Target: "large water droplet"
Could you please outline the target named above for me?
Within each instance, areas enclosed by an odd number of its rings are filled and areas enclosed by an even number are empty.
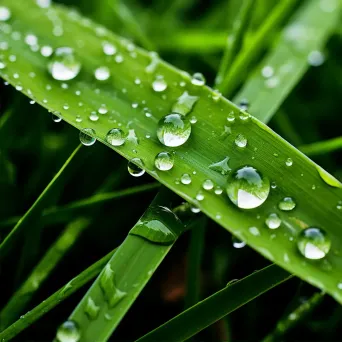
[[[203,189],[208,190],[208,191],[213,189],[214,185],[213,181],[209,179],[208,179],[204,181],[202,185]]]
[[[175,214],[171,210],[166,207],[161,206],[157,206],[149,209],[143,220],[141,220],[134,226],[130,232],[130,234],[140,236],[150,241],[155,243],[164,244],[168,245],[173,243],[176,239],[182,230],[182,226],[181,222]]]
[[[105,298],[108,303],[109,307],[112,308],[118,304],[127,294],[127,293],[118,289],[115,284],[114,273],[110,265],[111,264],[107,264],[102,272],[100,276],[100,286],[103,292]]]
[[[230,158],[229,157],[225,157],[224,159],[218,162],[214,163],[210,165],[209,166],[210,169],[220,173],[223,175],[227,175],[231,170],[231,169],[228,164]]]
[[[53,78],[57,80],[64,81],[70,80],[75,78],[79,73],[81,69],[81,64],[75,55],[73,49],[68,47],[60,47],[55,50],[51,58],[51,60],[48,66],[49,67],[49,71]]]
[[[7,21],[11,16],[11,12],[8,8],[4,6],[0,6],[0,21]]]
[[[93,145],[96,141],[96,133],[93,129],[89,128],[85,128],[81,130],[79,134],[79,138],[81,143],[86,146],[89,146]]]
[[[104,81],[108,79],[109,79],[110,75],[110,71],[108,67],[102,66],[98,68],[97,68],[94,73],[96,79],[100,81]]]
[[[155,158],[155,165],[159,171],[166,171],[171,170],[174,164],[174,159],[173,155],[168,152],[161,152],[157,154]]]
[[[281,219],[279,217],[276,213],[271,213],[267,218],[265,222],[268,228],[273,229],[275,229],[279,227],[281,223]]]
[[[244,135],[240,134],[238,134],[235,140],[236,147],[237,146],[241,148],[243,148],[247,146],[247,139]]]
[[[172,112],[177,113],[184,115],[186,115],[191,112],[195,104],[198,100],[198,96],[195,96],[189,95],[187,91],[185,91],[177,100],[175,104],[174,104],[172,108]]]
[[[255,208],[259,206],[264,203],[267,198],[269,194],[270,188],[270,183],[267,177],[262,175],[259,171],[254,168],[250,166],[245,166],[238,169],[232,173],[228,179],[227,187],[226,188],[228,196],[233,203],[240,208],[246,209],[250,209]]]
[[[278,206],[280,210],[285,211],[290,211],[294,209],[296,205],[295,201],[290,197],[285,197],[279,202]]]
[[[143,161],[139,158],[132,158],[128,163],[128,167],[127,165],[128,171],[133,177],[138,177],[142,176],[145,172],[144,168],[143,170],[144,165]]]
[[[204,75],[201,73],[194,73],[191,79],[191,83],[194,85],[198,86],[202,86],[204,85],[206,80],[205,79]]]
[[[80,340],[80,331],[76,323],[76,322],[69,320],[70,321],[65,321],[58,329],[56,335],[57,340],[60,342],[76,342]]]
[[[173,147],[181,146],[187,141],[190,136],[191,132],[191,125],[188,119],[181,115],[176,113],[172,113],[165,116],[158,122],[157,135],[159,140],[163,145]]]
[[[89,318],[89,319],[94,320],[98,317],[100,309],[100,306],[96,305],[96,304],[92,298],[90,297],[88,297],[87,300],[86,305],[84,310],[86,314]]]
[[[123,131],[119,128],[114,128],[109,131],[108,132],[106,136],[106,140],[110,145],[115,146],[120,146],[124,144],[125,140],[125,135]]]
[[[326,256],[330,249],[331,245],[331,240],[327,235],[325,231],[319,228],[310,227],[305,229],[301,231],[298,237],[297,244],[299,250],[303,256],[309,259],[320,259]]]

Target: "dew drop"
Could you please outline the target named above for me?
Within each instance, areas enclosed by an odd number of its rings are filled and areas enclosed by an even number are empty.
[[[280,224],[281,224],[281,220],[277,214],[275,213],[271,213],[266,219],[265,224],[266,222],[267,227],[271,229],[275,229],[279,228]]]
[[[73,49],[68,47],[60,47],[55,50],[51,58],[51,60],[48,66],[50,73],[55,80],[65,81],[73,79],[78,75],[81,69],[81,64],[75,55]]]
[[[194,116],[193,115],[190,119],[190,122],[191,124],[195,124],[197,122],[197,118]]]
[[[181,183],[185,185],[186,185],[190,184],[192,180],[191,181],[191,176],[188,174],[186,173],[182,175],[181,178]]]
[[[11,16],[11,12],[8,8],[4,6],[0,6],[0,21],[5,21],[9,20]]]
[[[194,85],[198,86],[202,86],[205,85],[205,81],[206,81],[204,76],[202,75],[204,74],[198,73],[194,73],[191,79],[191,83]]]
[[[290,197],[285,197],[279,202],[278,207],[280,210],[285,211],[289,211],[293,210],[296,206],[296,204],[294,200]]]
[[[286,166],[288,166],[289,167],[293,165],[293,162],[291,158],[287,158],[286,163],[285,161]]]
[[[94,73],[96,79],[100,81],[104,81],[109,79],[110,75],[110,71],[108,67],[102,66],[98,68],[97,68]]]
[[[80,339],[80,330],[77,325],[75,321],[68,320],[63,323],[58,329],[56,335],[57,340],[61,342],[78,342]]]
[[[152,87],[155,92],[162,92],[166,90],[167,89],[167,85],[166,81],[162,78],[158,78],[152,82]]]
[[[85,128],[80,131],[79,136],[80,141],[83,145],[88,146],[94,145],[94,144],[96,141],[96,133],[93,129],[89,128]]]
[[[321,259],[325,257],[329,251],[331,246],[331,241],[324,230],[319,228],[311,227],[305,229],[301,231],[298,237],[297,244],[298,248],[300,252],[305,258],[310,259]]]
[[[189,138],[191,133],[191,125],[188,119],[181,115],[176,113],[172,113],[165,116],[158,122],[157,135],[159,140],[162,144],[166,146],[175,147],[183,145]]]
[[[270,183],[267,177],[262,175],[259,171],[254,168],[250,166],[245,166],[238,169],[231,174],[228,179],[226,190],[229,198],[237,207],[245,209],[252,209],[257,207],[264,203],[267,198],[269,194],[270,188]]]
[[[227,116],[227,121],[232,123],[233,122],[235,121],[235,114],[232,110]]]
[[[172,154],[168,152],[161,152],[156,155],[155,160],[154,162],[157,169],[161,171],[166,171],[171,170],[174,165],[174,158]]]
[[[204,194],[202,192],[198,192],[200,193],[197,193],[196,198],[196,200],[200,201],[204,200]]]
[[[98,317],[100,309],[100,306],[96,305],[96,304],[93,299],[89,296],[87,299],[87,300],[84,311],[89,318],[89,319],[94,320]]]
[[[269,78],[273,76],[274,75],[274,71],[273,67],[272,67],[268,65],[262,68],[261,73],[264,78]]]
[[[52,114],[52,120],[57,123],[62,121],[62,118],[59,116],[55,114]]]
[[[243,241],[239,239],[234,236],[232,236],[232,243],[234,248],[239,249],[240,249],[246,246],[246,242]]]
[[[102,45],[103,51],[105,55],[110,56],[114,55],[117,51],[116,47],[112,44],[108,42],[103,42]]]
[[[223,193],[223,189],[222,188],[218,186],[218,187],[215,188],[214,193],[217,195],[221,195]]]
[[[194,214],[200,213],[201,210],[199,210],[201,209],[195,206],[191,206],[190,208],[191,212],[196,213]]]
[[[236,146],[237,146],[241,148],[245,148],[247,145],[247,139],[244,135],[240,134],[238,134],[235,140],[235,142]]]
[[[214,185],[213,181],[209,179],[208,179],[204,181],[202,185],[203,189],[207,190],[208,191],[213,189]]]
[[[244,111],[247,111],[249,107],[249,101],[246,99],[242,99],[239,104],[239,108]]]
[[[107,134],[106,135],[106,140],[110,145],[115,146],[122,146],[125,142],[125,135],[123,131],[119,128],[114,128],[110,130],[109,130]]]
[[[36,0],[37,5],[42,8],[48,8],[51,4],[51,0]]]
[[[127,165],[128,171],[133,177],[138,177],[142,176],[145,172],[144,168],[143,170],[144,165],[143,161],[139,158],[132,158],[128,163],[128,167]]]
[[[325,59],[325,58],[322,52],[315,50],[309,53],[307,60],[308,60],[308,64],[315,67],[321,66],[324,63]]]
[[[99,118],[98,114],[94,111],[90,113],[89,118],[91,121],[95,122],[99,120]]]

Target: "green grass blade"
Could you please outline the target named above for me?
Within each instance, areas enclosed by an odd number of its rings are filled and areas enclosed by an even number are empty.
[[[272,116],[295,86],[301,79],[309,67],[308,58],[311,52],[316,50],[320,51],[324,46],[324,44],[333,31],[335,26],[334,22],[331,22],[327,12],[327,18],[322,21],[322,11],[319,1],[306,1],[282,31],[281,35],[277,44],[271,51],[262,61],[234,99],[234,103],[238,103],[243,99],[248,99],[251,105],[249,109],[251,113],[263,122],[268,122]],[[316,25],[320,22],[319,27]]]
[[[292,277],[287,272],[275,265],[271,265],[231,284],[190,308],[141,338],[137,341],[161,341],[166,339],[168,341],[184,341],[225,316],[235,310],[257,297]]]
[[[77,162],[76,158],[78,151],[83,147],[80,144],[74,151],[56,175],[41,194],[32,206],[18,222],[10,233],[5,238],[0,245],[0,260],[4,258],[9,251],[13,245],[13,243],[20,234],[21,234],[38,220],[42,212],[45,207],[51,205],[54,201],[55,190],[60,188],[60,186],[64,184],[65,178],[68,173],[70,168],[73,168],[73,164]]]
[[[58,223],[64,223],[71,219],[77,215],[81,215],[87,212],[91,208],[95,207],[100,206],[108,202],[130,196],[158,189],[161,185],[158,183],[149,183],[121,190],[110,192],[102,193],[98,193],[88,198],[83,199],[72,202],[63,206],[53,207],[43,210],[42,214],[42,218],[45,224]],[[8,227],[13,226],[19,221],[20,217],[12,217],[0,222],[0,229]]]
[[[200,300],[201,282],[201,272],[202,256],[204,251],[206,226],[207,222],[202,219],[198,226],[194,227],[191,231],[191,237],[187,255],[188,259],[187,270],[187,283],[185,301],[185,310],[191,306],[196,304]]]
[[[300,150],[305,154],[309,156],[320,155],[322,154],[334,152],[334,151],[342,149],[342,137],[339,137],[331,139],[324,141],[322,141],[310,144],[299,146],[299,150]]]
[[[290,313],[283,318],[279,320],[274,331],[264,338],[262,342],[272,342],[279,341],[283,335],[291,329],[307,316],[311,312],[319,305],[324,297],[324,293],[320,292],[316,293]]]
[[[0,331],[3,330],[19,317],[33,296],[41,286],[42,284],[54,269],[59,262],[74,244],[82,232],[88,225],[88,219],[83,218],[79,218],[70,223],[56,241],[50,248],[41,260],[33,270],[27,279],[12,296],[0,313]]]
[[[184,228],[174,215],[159,209],[170,204],[169,192],[161,191],[156,197],[147,210],[118,249],[117,253],[113,256],[72,314],[69,319],[77,322],[83,341],[107,341],[110,336],[162,261]],[[171,238],[167,236],[167,242],[161,242],[158,229],[162,225],[162,232],[173,232]],[[92,317],[87,309],[90,300],[98,308]],[[134,235],[139,226],[147,231],[143,233],[145,237]]]
[[[46,15],[46,10],[38,8],[31,0],[19,4],[15,1],[3,0],[3,5],[10,8],[12,16],[8,24],[0,24],[0,39],[7,42],[12,51],[3,51],[6,68],[0,71],[1,76],[50,110],[58,111],[63,119],[79,129],[90,128],[95,130],[97,139],[129,159],[139,156],[144,162],[146,171],[177,194],[198,207],[207,215],[267,258],[303,279],[329,293],[342,303],[342,292],[338,288],[342,266],[342,257],[334,252],[342,248],[342,212],[335,208],[342,197],[341,184],[276,134],[269,128],[253,117],[248,117],[232,103],[221,97],[215,101],[217,95],[210,88],[192,85],[190,77],[158,59],[137,47],[131,52],[132,46],[103,28],[84,20],[80,16],[61,7],[54,6],[49,9],[59,16],[65,32],[72,31],[73,35],[54,36],[52,23]],[[226,172],[250,164],[276,184],[264,204],[254,210],[242,210],[231,203],[223,191],[222,196],[203,189],[203,182],[208,179],[212,180],[215,186],[225,190],[228,178],[208,166],[223,160],[229,156]],[[53,46],[69,46],[74,48],[83,67],[78,77],[69,83],[67,91],[47,73],[48,60],[39,53],[34,52],[21,40],[15,40],[3,30],[6,25],[13,31],[24,33],[35,27],[34,32],[41,43]],[[178,99],[186,90],[190,95],[199,97],[190,115],[196,117],[197,123],[193,125],[190,139],[186,144],[174,149],[161,145],[156,137],[157,123],[160,118],[169,113]],[[313,262],[304,258],[297,250],[296,239],[302,229],[310,226],[319,227],[325,230],[332,240],[332,250],[324,260]],[[105,138],[108,131],[116,126],[115,119],[128,134],[127,126],[136,133],[138,140],[130,139],[123,146],[113,147],[106,143]],[[317,8],[321,11],[317,23],[321,31],[327,31],[339,21],[339,10],[328,13],[320,9],[319,1],[309,1],[309,8]],[[169,172],[161,172],[155,169],[154,160],[157,153],[164,151],[175,151],[175,166]],[[108,41],[117,46],[117,54],[124,58],[121,64],[102,53],[102,41]],[[93,77],[94,70],[100,65],[107,65],[112,76],[107,82],[99,82]],[[288,196],[293,197],[298,205],[293,212],[283,212],[278,209],[279,200]],[[276,233],[265,226],[265,221],[270,213],[277,213],[283,222]],[[152,90],[152,82],[161,74],[168,85],[164,95]],[[89,113],[98,110],[104,102],[111,113],[104,115],[96,122],[89,120]],[[248,139],[246,148],[238,148],[234,140],[241,134]],[[191,184],[185,185],[178,181],[184,172],[192,176]],[[230,123],[226,118],[232,111],[235,123]],[[288,167],[285,163],[288,158],[292,158],[292,166]],[[16,56],[15,63],[8,60],[12,54]],[[153,116],[145,116],[145,106]],[[326,263],[331,264],[331,270],[326,273]],[[52,90],[46,90],[47,83],[52,86]],[[19,73],[19,79],[13,77],[13,73]],[[78,114],[82,122],[75,121]],[[81,40],[82,50],[77,46]],[[141,84],[135,84],[138,78]],[[80,96],[73,95],[81,91]],[[40,26],[34,25],[39,20]]]
[[[31,325],[40,318],[62,302],[79,289],[98,275],[116,251],[115,249],[93,264],[71,280],[52,295],[33,309],[29,311],[0,334],[0,341],[6,341],[10,340]]]
[[[296,1],[294,0],[280,0],[255,34],[251,42],[244,47],[235,60],[228,74],[227,73],[218,88],[219,90],[228,97],[230,97],[232,93],[242,80],[241,76],[242,76],[247,68],[265,46],[266,42],[269,37],[289,13],[293,7]]]
[[[215,80],[215,86],[218,86],[223,80],[225,75],[229,72],[231,65],[242,46],[244,34],[246,31],[250,17],[255,1],[251,0],[247,0],[242,2],[238,13],[235,18],[231,31],[228,35],[226,42],[226,45],[217,76]]]

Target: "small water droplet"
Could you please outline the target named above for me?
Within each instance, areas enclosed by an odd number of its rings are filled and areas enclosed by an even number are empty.
[[[61,117],[56,114],[58,113],[53,113],[52,116],[52,120],[57,123],[62,121],[62,118]]]
[[[315,50],[313,51],[311,51],[308,56],[308,61],[309,65],[316,67],[320,66],[324,63],[325,59],[325,58],[322,52]]]
[[[222,96],[222,94],[218,91],[220,90],[214,89],[212,94],[212,98],[216,103]]]
[[[210,165],[209,166],[210,169],[217,172],[221,173],[223,175],[227,175],[231,170],[231,169],[228,164],[230,158],[229,157],[225,157],[224,159],[218,162],[214,163]]]
[[[110,56],[114,55],[117,51],[116,47],[112,44],[108,42],[107,43],[106,41],[102,43],[102,45],[103,51],[105,55]]]
[[[203,189],[207,190],[208,191],[213,189],[214,185],[213,181],[209,179],[208,179],[204,181],[202,185]]]
[[[192,180],[191,181],[191,176],[188,174],[186,173],[182,175],[181,178],[181,183],[185,185],[186,185],[190,184]]]
[[[285,211],[289,211],[293,210],[296,206],[296,204],[294,200],[290,197],[285,197],[279,202],[278,207],[280,210]]]
[[[232,110],[227,116],[227,121],[232,123],[233,122],[235,121],[235,114]]]
[[[94,320],[98,317],[100,309],[100,306],[96,305],[96,304],[93,299],[89,296],[87,299],[87,301],[84,310],[86,314],[89,318],[89,319]]]
[[[51,60],[48,66],[50,73],[55,80],[65,81],[73,79],[78,75],[81,69],[81,64],[75,55],[73,49],[68,47],[60,47],[55,50],[51,58]]]
[[[265,85],[266,87],[271,89],[276,88],[279,84],[280,82],[278,77],[274,76],[265,80]]]
[[[235,140],[235,142],[236,146],[237,146],[241,148],[245,148],[247,145],[247,139],[244,135],[240,134],[238,134]]]
[[[289,167],[293,165],[293,162],[291,158],[287,158],[286,163],[285,161],[286,166],[288,166]]]
[[[338,289],[342,290],[342,282],[341,282],[337,284]]]
[[[56,335],[57,340],[61,342],[78,342],[80,339],[80,331],[78,326],[75,321],[68,320],[63,323],[58,329]]]
[[[128,167],[127,165],[128,171],[133,177],[138,177],[142,176],[145,172],[144,168],[143,170],[144,165],[143,161],[139,158],[132,158],[128,163]]]
[[[228,196],[233,203],[240,208],[245,209],[251,209],[255,208],[259,206],[265,202],[269,194],[270,188],[270,183],[267,177],[262,175],[259,171],[254,168],[250,166],[245,166],[240,168],[235,171],[229,176],[226,189]]]
[[[261,73],[264,78],[269,78],[273,76],[274,75],[274,71],[273,67],[272,67],[268,65],[262,68]]]
[[[250,233],[254,236],[260,236],[260,232],[258,228],[256,227],[251,227],[248,229]]]
[[[167,85],[166,81],[162,78],[158,78],[152,82],[152,87],[155,92],[162,92],[166,90],[167,89]]]
[[[36,0],[37,5],[41,8],[46,8],[50,7],[51,3],[51,0]]]
[[[214,193],[217,195],[221,195],[223,193],[223,189],[222,188],[218,186],[218,187],[215,188]]]
[[[272,213],[267,217],[265,222],[268,228],[273,229],[277,229],[281,224],[281,220],[277,214],[276,213]]]
[[[232,236],[232,241],[233,247],[238,249],[242,248],[246,246],[246,242],[243,241],[239,239],[234,236]]]
[[[195,206],[191,206],[190,208],[191,212],[196,213],[194,214],[200,213],[201,210],[199,210],[201,209]]]
[[[194,116],[193,115],[190,119],[190,122],[191,124],[195,124],[197,122],[197,118]]]
[[[166,171],[171,170],[174,164],[174,158],[172,154],[168,152],[161,152],[156,155],[154,163],[158,170],[162,171]]]
[[[94,111],[90,113],[89,118],[91,121],[95,122],[99,120],[99,116],[98,116],[97,112]]]
[[[120,146],[124,144],[125,140],[125,135],[123,131],[119,128],[114,128],[110,130],[109,130],[106,136],[106,140],[110,145],[115,146]]]
[[[0,22],[2,21],[6,21],[10,19],[11,17],[11,12],[8,8],[4,6],[0,6]]]
[[[196,200],[200,201],[204,200],[204,194],[202,192],[198,192],[196,196]]]
[[[93,129],[89,128],[85,128],[81,130],[79,134],[79,138],[81,143],[86,146],[89,146],[93,145],[96,141],[96,133]]]
[[[329,251],[331,246],[331,241],[324,230],[317,228],[313,227],[309,227],[301,231],[298,237],[297,241],[297,245],[299,250],[302,255],[308,259],[321,259],[325,257]]]
[[[247,111],[249,107],[249,101],[246,99],[242,99],[239,104],[239,108],[244,111]]]
[[[172,108],[172,112],[181,114],[186,115],[191,112],[194,106],[198,100],[198,96],[194,96],[190,95],[186,90],[177,100],[173,106]]]
[[[101,66],[96,69],[94,73],[96,79],[100,81],[104,81],[109,79],[110,75],[110,71],[108,67],[105,66]]]
[[[166,146],[175,147],[183,145],[189,138],[191,133],[191,125],[188,119],[181,115],[176,113],[172,113],[165,116],[158,122],[157,135],[159,140],[162,144]]]
[[[204,74],[198,73],[194,73],[191,79],[191,83],[194,85],[198,86],[202,86],[205,85],[205,81],[206,81],[204,76],[202,75]]]

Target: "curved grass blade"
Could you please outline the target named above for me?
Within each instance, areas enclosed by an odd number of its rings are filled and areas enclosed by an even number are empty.
[[[309,156],[318,155],[328,153],[330,153],[334,151],[342,149],[342,137],[339,137],[331,139],[324,141],[322,141],[310,144],[299,146],[299,150],[300,150],[305,154]]]
[[[37,306],[28,312],[6,329],[0,333],[0,341],[6,341],[10,340],[31,325],[40,318],[62,302],[79,289],[98,275],[116,251],[115,249],[93,264],[71,280],[65,285],[44,301],[43,301]]]
[[[78,156],[78,152],[82,147],[82,145],[79,145],[64,164],[63,166],[49,184],[31,207],[18,222],[13,229],[2,242],[0,245],[0,261],[4,258],[11,248],[13,243],[16,239],[23,231],[27,229],[38,220],[42,212],[45,207],[51,205],[55,200],[55,191],[63,184],[68,173],[69,169],[73,167],[73,164],[77,164],[77,159],[74,157]]]
[[[160,183],[151,183],[111,192],[99,193],[92,196],[88,198],[83,199],[72,202],[63,206],[53,207],[43,210],[42,215],[42,219],[45,224],[58,223],[64,223],[70,220],[77,215],[81,215],[85,213],[88,209],[96,206],[100,206],[108,202],[128,196],[130,196],[157,189],[160,187]],[[12,217],[0,222],[0,229],[8,227],[13,226],[19,221],[20,217]]]
[[[342,292],[336,285],[341,281],[342,259],[336,252],[342,248],[342,211],[335,209],[342,196],[341,184],[259,121],[249,116],[234,105],[208,88],[192,84],[190,77],[142,50],[134,47],[128,42],[115,36],[101,27],[62,7],[52,6],[48,11],[59,17],[65,32],[72,31],[72,35],[53,36],[53,25],[46,14],[46,10],[38,8],[31,0],[20,4],[9,0],[3,0],[3,5],[9,7],[13,15],[8,23],[0,24],[0,40],[8,42],[11,49],[2,53],[7,66],[0,73],[5,79],[44,106],[59,113],[63,119],[79,129],[94,128],[96,138],[128,159],[139,156],[143,161],[147,172],[186,200],[197,206],[207,215],[269,259],[303,279],[329,293],[342,303]],[[276,184],[264,204],[256,209],[244,210],[233,205],[224,194],[218,195],[213,191],[202,189],[203,182],[208,179],[212,180],[215,186],[225,190],[228,175],[216,171],[208,166],[224,160],[223,173],[250,164]],[[39,53],[33,51],[21,40],[13,40],[7,29],[25,34],[34,27],[39,43],[54,46],[69,46],[74,48],[83,69],[77,78],[67,83],[67,90],[47,72],[48,60]],[[179,97],[183,95],[182,102],[189,93],[192,101],[199,97],[188,115],[196,117],[197,123],[193,125],[190,140],[185,144],[175,149],[160,145],[156,135],[158,120],[172,110],[175,106],[184,110],[184,104],[180,105]],[[332,241],[331,251],[324,260],[312,261],[306,259],[297,251],[296,238],[303,228],[311,226],[324,229]],[[134,130],[138,140],[129,138],[123,146],[117,147],[110,146],[106,141],[107,131],[118,126],[118,122],[132,136]],[[161,151],[176,151],[174,168],[166,173],[155,169],[154,158]],[[322,25],[321,30],[331,30],[321,23],[328,21],[333,25],[338,22],[339,14],[338,10],[326,14],[322,9],[317,25]],[[267,228],[264,222],[270,213],[276,213],[282,220],[281,226],[276,232]],[[278,202],[289,196],[294,198],[297,205],[293,212],[284,212],[278,209]],[[105,83],[95,79],[94,70],[102,65],[107,66],[112,76]],[[152,82],[161,74],[168,86],[164,94],[152,90]],[[103,53],[102,46],[104,41],[117,46],[117,57],[109,58]],[[96,111],[104,104],[110,112],[102,116],[95,122],[89,119],[89,113]],[[243,148],[236,147],[235,140],[242,135],[247,138],[247,146]],[[191,175],[191,184],[185,185],[177,180],[185,173]],[[315,8],[320,5],[316,0],[309,2]],[[289,157],[292,161],[292,166],[285,166]],[[47,83],[52,86],[52,90],[46,90]],[[15,62],[10,62],[11,56],[16,56]],[[19,78],[12,77],[13,73],[19,73]],[[34,23],[38,20],[41,24],[38,28]],[[226,119],[234,117],[233,123]],[[332,265],[328,272],[326,264]],[[66,103],[69,109],[64,109]]]
[[[319,1],[307,1],[298,11],[282,31],[279,41],[267,56],[262,61],[234,99],[234,103],[238,103],[243,99],[247,99],[250,103],[250,112],[260,120],[267,123],[280,106],[310,66],[308,60],[311,52],[322,50],[324,44],[335,28],[336,22],[330,20],[330,14],[325,12],[321,9]],[[322,21],[322,14],[326,18]],[[316,24],[320,22],[319,26]]]
[[[287,272],[275,265],[271,265],[253,273],[250,275],[230,285],[219,291],[180,314],[151,332],[137,340],[138,342],[147,341],[161,341],[166,339],[168,341],[183,341],[193,336],[202,330],[255,298],[292,277]]]
[[[167,208],[170,203],[169,192],[163,191],[158,194],[144,214],[118,249],[116,254],[110,260],[92,286],[71,315],[69,319],[77,322],[83,341],[107,341],[110,336],[162,261],[167,254],[178,237],[185,228],[173,213]],[[95,303],[96,311],[93,316],[88,310],[89,302]]]

